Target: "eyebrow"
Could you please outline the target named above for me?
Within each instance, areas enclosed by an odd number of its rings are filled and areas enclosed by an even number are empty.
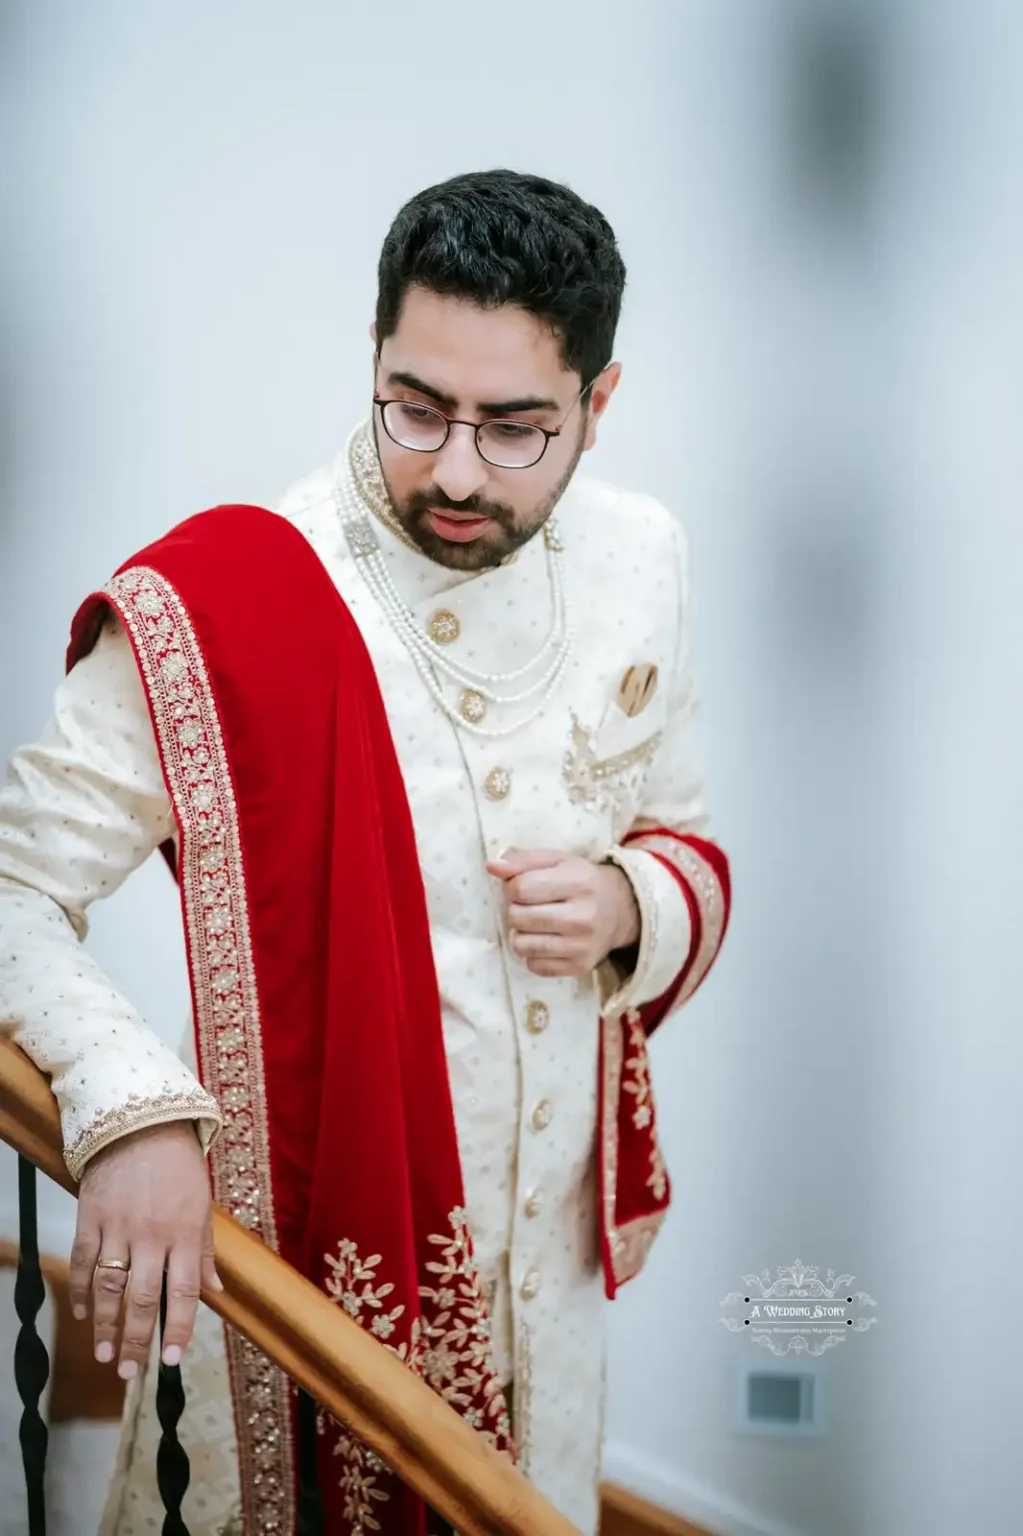
[[[562,409],[560,402],[544,397],[530,395],[497,402],[477,402],[476,410],[481,414],[491,416],[504,416],[527,412],[557,411]],[[458,407],[457,399],[429,384],[411,372],[400,370],[388,374],[388,383],[393,386],[401,386],[422,394],[450,410]]]

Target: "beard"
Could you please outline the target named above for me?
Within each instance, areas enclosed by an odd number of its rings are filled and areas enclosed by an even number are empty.
[[[405,533],[427,557],[442,566],[464,572],[478,572],[498,567],[538,534],[548,521],[574,475],[583,451],[585,422],[581,428],[571,463],[557,484],[536,507],[527,513],[517,512],[507,504],[476,495],[459,502],[454,501],[436,486],[414,491],[400,504],[387,484],[387,489],[393,513]],[[467,543],[449,541],[436,533],[429,523],[428,514],[431,510],[456,512],[490,519],[490,525],[480,537]]]

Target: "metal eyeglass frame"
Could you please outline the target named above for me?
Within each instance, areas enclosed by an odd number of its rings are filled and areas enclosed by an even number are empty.
[[[452,426],[464,425],[473,429],[477,452],[484,462],[492,467],[511,470],[532,468],[542,460],[551,440],[560,436],[569,418],[587,392],[593,388],[599,373],[579,391],[557,429],[545,429],[535,424],[515,421],[511,418],[495,417],[480,423],[449,417],[435,406],[396,398],[384,399],[374,392],[373,403],[380,411],[381,421],[388,436],[396,445],[408,451],[419,453],[438,453],[446,446]],[[480,445],[480,433],[487,427],[499,424],[503,422],[541,434],[544,440],[543,445],[535,459],[526,464],[498,464],[484,453]],[[392,405],[413,405],[422,410],[431,412],[446,424],[445,436],[435,448],[417,448],[396,438],[388,427],[386,408]]]

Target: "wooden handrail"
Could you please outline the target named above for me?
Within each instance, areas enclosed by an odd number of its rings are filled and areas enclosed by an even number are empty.
[[[346,1424],[461,1534],[471,1536],[578,1536],[578,1532],[518,1471],[421,1380],[307,1280],[217,1206],[213,1218],[216,1265],[225,1288],[222,1294],[203,1292],[203,1301],[251,1340],[340,1421]],[[58,1109],[46,1078],[9,1039],[0,1039],[0,1136],[58,1184],[75,1194],[78,1188],[64,1164]]]

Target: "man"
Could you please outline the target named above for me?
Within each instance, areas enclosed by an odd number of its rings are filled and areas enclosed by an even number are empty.
[[[575,476],[621,375],[611,355],[626,274],[607,220],[563,186],[506,171],[462,176],[411,199],[390,228],[379,263],[372,415],[334,463],[289,492],[277,514],[227,507],[194,518],[133,560],[79,614],[53,720],[39,744],[16,755],[0,799],[0,1017],[54,1082],[71,1170],[82,1179],[71,1300],[94,1317],[97,1353],[133,1384],[106,1530],[132,1536],[158,1524],[153,1401],[141,1391],[166,1267],[169,1304],[162,1351],[173,1366],[189,1344],[182,1437],[193,1463],[184,1515],[191,1534],[293,1532],[300,1429],[284,1378],[195,1303],[200,1285],[215,1289],[205,1151],[217,1199],[323,1288],[503,1448],[583,1532],[595,1530],[603,1402],[603,1299],[639,1270],[669,1202],[655,1134],[645,1037],[703,981],[728,921],[728,864],[708,839],[696,745],[685,544],[678,523],[652,500]],[[182,890],[196,1035],[187,1065],[165,1048],[80,949],[89,902],[110,893],[157,848],[164,848]],[[324,1424],[317,1475],[330,1531],[423,1531],[424,1511],[352,1436]]]

